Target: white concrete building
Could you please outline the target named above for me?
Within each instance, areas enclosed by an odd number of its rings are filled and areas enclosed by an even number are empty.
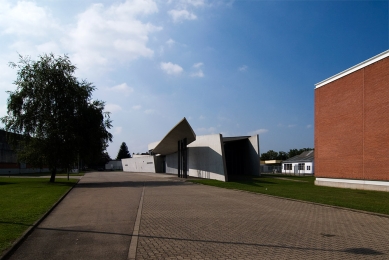
[[[136,158],[122,159],[123,171],[132,172],[146,172],[167,173],[176,174],[180,177],[185,177],[189,176],[226,181],[230,178],[239,175],[260,175],[259,160],[259,140],[258,135],[250,136],[228,137],[224,137],[220,134],[196,136],[193,130],[185,118],[174,127],[170,131],[161,141],[149,144],[149,150],[154,155],[148,155]]]
[[[113,161],[109,161],[105,166],[105,170],[121,170],[123,169],[121,160],[117,161],[115,160],[111,160]]]
[[[282,162],[282,173],[299,175],[312,174],[314,173],[314,150],[309,150],[311,151],[306,151],[302,153],[301,154],[288,159]]]

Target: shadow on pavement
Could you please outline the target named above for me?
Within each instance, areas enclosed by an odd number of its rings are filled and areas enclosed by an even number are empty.
[[[236,245],[251,246],[262,247],[277,248],[297,250],[308,251],[316,251],[339,252],[343,252],[352,254],[375,255],[384,255],[384,253],[372,249],[366,248],[353,248],[342,250],[336,250],[316,248],[301,247],[295,246],[278,245],[270,244],[261,244],[253,243],[222,241],[207,240],[195,239],[179,238],[169,237],[162,237],[154,236],[140,235],[137,237],[141,238],[162,239],[171,240],[206,243],[212,243],[225,244]]]
[[[151,187],[163,187],[170,186],[185,185],[189,185],[192,183],[188,183],[181,181],[123,181],[121,182],[87,182],[79,183],[74,187],[77,188],[101,188],[122,187],[144,187],[142,186]]]

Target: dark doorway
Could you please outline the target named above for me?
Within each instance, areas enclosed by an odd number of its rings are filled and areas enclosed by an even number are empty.
[[[246,171],[246,158],[248,157],[247,150],[248,142],[247,138],[242,140],[237,140],[224,142],[224,149],[226,161],[226,165],[227,171],[228,176],[241,175],[247,174]]]

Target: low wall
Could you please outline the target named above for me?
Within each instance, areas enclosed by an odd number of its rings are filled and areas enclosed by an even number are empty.
[[[389,192],[389,182],[385,181],[378,181],[358,180],[342,179],[322,178],[316,178],[315,183],[315,185],[320,186],[326,186],[340,188],[345,188],[356,189],[367,190],[382,191]]]
[[[122,159],[122,163],[123,171],[128,172],[149,172],[156,173],[155,166],[154,156],[150,155],[149,155],[147,156],[146,156],[131,158]]]

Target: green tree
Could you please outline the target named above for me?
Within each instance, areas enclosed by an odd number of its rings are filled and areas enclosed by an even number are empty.
[[[27,57],[20,56],[18,63],[9,62],[11,67],[17,69],[16,91],[8,91],[9,95],[7,107],[7,115],[1,118],[6,130],[17,135],[10,134],[10,142],[18,154],[18,160],[39,166],[45,165],[50,168],[51,174],[50,182],[54,182],[56,174],[58,168],[69,168],[79,160],[90,161],[95,156],[101,154],[112,139],[112,135],[106,130],[112,127],[108,112],[104,112],[104,102],[97,100],[92,100],[92,92],[96,89],[92,84],[84,80],[78,81],[74,74],[76,68],[66,55],[56,57],[52,54],[44,54],[36,62]]]
[[[315,150],[312,148],[302,148],[300,149],[290,149],[289,153],[288,154],[289,157],[287,158],[295,157],[293,156],[299,155],[305,151]]]
[[[131,154],[129,153],[128,148],[125,142],[122,142],[122,143],[119,150],[117,155],[116,160],[120,160],[124,158],[131,158]]]
[[[277,156],[276,159],[277,160],[285,160],[289,158],[287,153],[282,151],[279,151]]]
[[[276,160],[276,159],[278,155],[278,153],[272,150],[267,151],[269,152],[263,153],[261,155],[260,160]]]

